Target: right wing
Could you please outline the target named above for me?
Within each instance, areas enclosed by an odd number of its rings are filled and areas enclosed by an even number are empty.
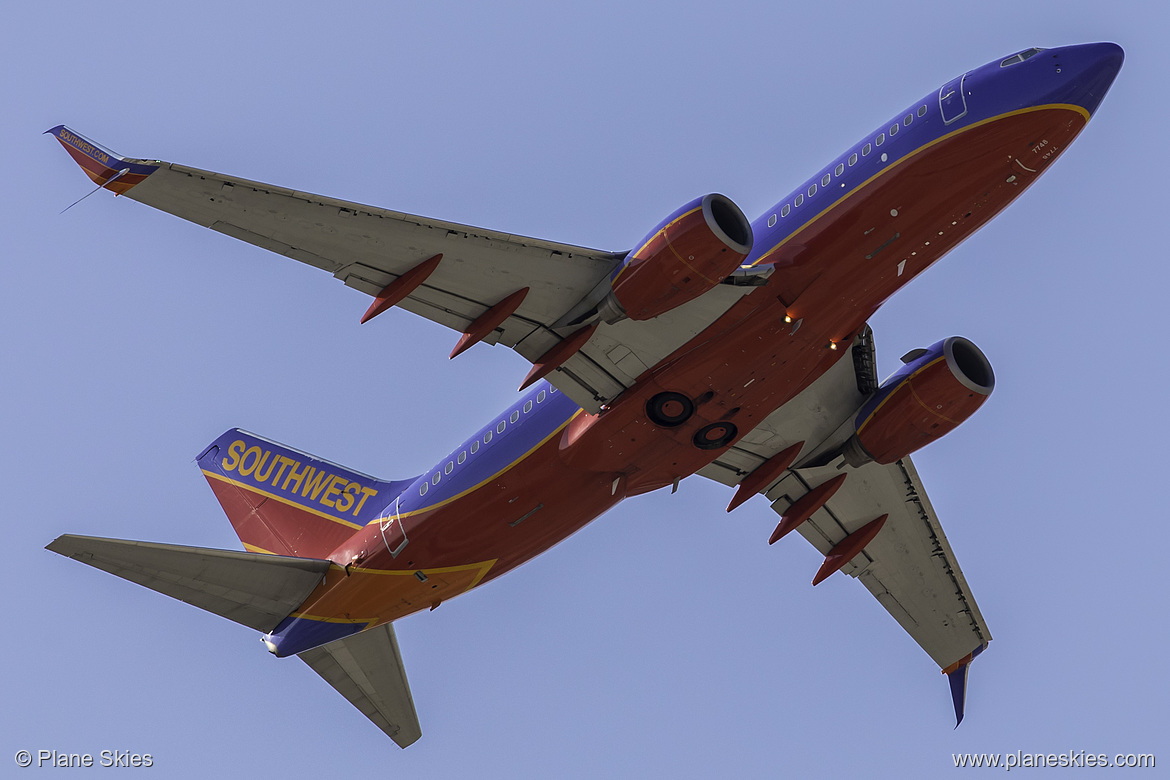
[[[398,306],[459,332],[466,332],[474,320],[520,289],[530,289],[519,307],[482,340],[511,347],[532,362],[579,329],[572,315],[595,304],[609,288],[609,275],[627,253],[602,251],[467,226],[344,201],[167,162],[124,158],[61,125],[50,131],[98,186],[222,233],[329,272],[349,286],[375,297],[394,280],[439,254],[439,266]],[[601,323],[589,342],[548,379],[586,410],[594,413],[635,382],[637,377],[698,334],[753,287],[726,284],[649,322]]]
[[[421,730],[392,623],[388,623],[301,653],[298,656],[403,749],[421,738]]]

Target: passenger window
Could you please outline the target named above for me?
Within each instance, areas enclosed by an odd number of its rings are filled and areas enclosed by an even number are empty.
[[[872,146],[868,143],[866,143],[862,150],[862,156],[867,156],[871,151]]]
[[[808,190],[808,194],[810,198],[816,194],[817,188],[817,184],[815,183],[810,186]]]
[[[821,187],[827,187],[831,180],[831,174],[825,174],[821,181]]]
[[[490,443],[492,439],[494,433],[489,429],[485,434],[483,438],[484,444]]]
[[[781,217],[787,217],[790,212],[791,208],[790,204],[785,204],[781,210]]]
[[[907,114],[903,120],[903,126],[909,127],[913,120],[913,114]]]
[[[541,390],[538,394],[536,399],[538,404],[542,402],[546,396],[545,390]]]
[[[510,415],[509,421],[513,424],[517,422],[520,416],[520,411],[515,411]]]
[[[478,440],[471,442],[470,450],[471,454],[475,454],[478,450],[480,445]]]
[[[431,482],[433,485],[437,485],[441,478],[441,474],[437,471],[432,477]]]
[[[777,221],[777,214],[772,214],[769,218],[767,224],[769,228],[774,226]]]
[[[457,457],[457,463],[462,465],[465,461],[467,456],[466,451],[461,451]]]
[[[549,391],[550,395],[555,393],[558,392],[557,388],[554,386],[550,386],[550,387]]]
[[[529,400],[524,404],[523,411],[528,414],[533,408],[533,401]]]
[[[900,126],[896,123],[890,127],[889,131],[889,135],[892,137],[897,134]]]
[[[421,485],[419,490],[420,496],[424,496],[427,492],[429,488],[429,483],[425,481]]]
[[[885,137],[885,133],[881,133],[875,140],[875,145],[880,146],[884,143]]]
[[[496,432],[502,434],[506,427],[506,421],[499,421],[501,422],[497,425]]]
[[[845,167],[843,163],[839,163],[834,170],[834,174],[838,177],[842,175]]]
[[[795,207],[799,207],[803,204],[804,197],[803,193],[797,195],[794,203]]]
[[[924,116],[927,112],[927,106],[922,104],[917,111],[917,115],[920,117]]]
[[[451,474],[454,468],[454,463],[449,461],[446,465],[444,469],[444,474]]]
[[[848,162],[849,166],[855,165],[858,159],[858,154],[853,152],[849,158]]]

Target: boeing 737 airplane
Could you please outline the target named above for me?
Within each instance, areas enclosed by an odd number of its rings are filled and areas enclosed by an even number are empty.
[[[795,530],[825,556],[813,585],[840,571],[860,581],[948,676],[957,722],[963,717],[968,666],[992,638],[909,456],[962,423],[986,400],[995,385],[991,364],[971,341],[952,336],[906,354],[898,372],[879,384],[868,320],[889,297],[1000,212],[1054,163],[1093,116],[1123,63],[1123,51],[1111,42],[1021,51],[955,77],[883,123],[752,222],[723,194],[700,196],[666,217],[628,252],[598,251],[375,208],[161,161],[121,157],[62,125],[50,131],[99,187],[323,270],[374,299],[361,323],[396,305],[461,333],[452,358],[480,342],[508,346],[533,363],[517,400],[439,462],[411,479],[382,480],[233,428],[198,455],[199,465],[247,552],[65,535],[47,548],[261,631],[264,645],[277,657],[299,656],[401,747],[422,735],[393,630],[393,620],[437,605],[499,576],[552,547],[629,496],[672,487],[695,473],[737,488],[727,511],[763,492],[780,518],[768,544]]]

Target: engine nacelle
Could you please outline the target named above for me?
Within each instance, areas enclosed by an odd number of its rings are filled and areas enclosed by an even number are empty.
[[[633,320],[651,319],[707,292],[736,270],[752,248],[753,236],[750,224],[740,209],[726,196],[710,193],[679,208],[661,223],[622,261],[611,277],[612,291],[607,299],[608,308],[617,309]]]
[[[862,408],[855,421],[856,432],[847,449],[846,456],[851,462],[857,461],[860,454],[881,464],[893,463],[948,433],[969,417],[983,404],[994,388],[994,375],[989,361],[974,343],[962,337],[950,337],[923,350],[886,381]],[[855,451],[859,444],[862,453]]]

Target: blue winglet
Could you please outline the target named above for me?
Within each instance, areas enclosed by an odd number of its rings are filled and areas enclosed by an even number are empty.
[[[101,188],[109,189],[117,194],[123,194],[142,181],[162,165],[123,157],[72,130],[63,124],[44,132],[54,136],[86,174],[93,181]]]
[[[948,677],[956,718],[956,730],[962,721],[964,716],[968,672],[971,662],[986,649],[987,645],[983,643],[970,654],[943,671]]]

